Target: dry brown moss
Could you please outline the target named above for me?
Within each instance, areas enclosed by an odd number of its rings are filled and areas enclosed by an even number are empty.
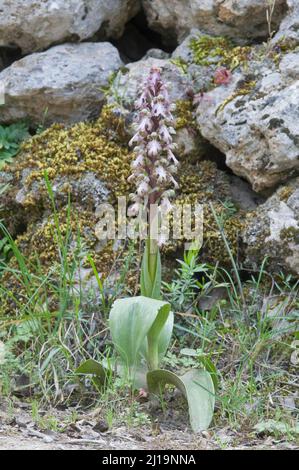
[[[176,130],[179,130],[186,127],[191,128],[197,133],[198,131],[198,127],[197,127],[194,113],[193,104],[191,99],[189,100],[185,99],[187,100],[177,100],[176,102],[176,106],[175,113],[176,121],[175,126]]]
[[[223,225],[225,235],[230,245],[233,254],[237,257],[239,250],[239,239],[245,223],[245,214],[241,211],[236,211],[232,212],[222,203],[230,201],[229,181],[226,174],[217,169],[216,163],[209,161],[205,161],[199,162],[195,165],[186,160],[181,166],[179,182],[179,192],[176,199],[175,204],[179,205],[199,203],[203,205],[204,215],[204,220],[203,247],[201,251],[201,256],[202,260],[225,265],[230,262],[229,257],[212,211],[210,204],[212,204],[217,216]],[[177,241],[172,241],[165,249],[166,252],[174,252],[182,247],[184,243]]]
[[[280,200],[283,201],[288,201],[288,200],[293,193],[294,192],[294,188],[291,186],[286,185],[286,186],[281,187],[278,191],[278,195]]]

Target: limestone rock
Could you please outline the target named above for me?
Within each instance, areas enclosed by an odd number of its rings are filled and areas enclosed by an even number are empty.
[[[294,45],[299,43],[299,4],[297,0],[287,0],[287,4],[289,9],[287,14],[281,23],[279,30],[275,36],[274,41],[278,42],[282,40],[290,42],[291,41]]]
[[[110,93],[111,98],[111,102],[132,110],[135,102],[140,93],[141,87],[149,74],[151,67],[156,66],[161,69],[163,78],[168,84],[168,88],[171,100],[174,101],[186,98],[186,93],[190,84],[188,77],[180,72],[179,68],[168,60],[149,57],[145,60],[138,61],[127,65],[124,70],[119,71],[113,82]]]
[[[263,204],[258,208],[250,219],[244,234],[244,241],[246,245],[247,260],[259,267],[265,256],[269,257],[268,265],[276,272],[282,269],[295,274],[299,276],[299,178],[296,178],[287,185],[281,187]]]
[[[108,86],[110,76],[122,66],[122,62],[115,47],[108,42],[97,43],[68,44],[54,47],[45,52],[32,54],[18,61],[0,73],[0,85],[4,86],[5,96],[5,104],[1,108],[0,123],[20,120],[25,118],[36,124],[43,122],[49,123],[58,122],[71,123],[88,119],[97,116],[105,99],[103,88]]]
[[[229,83],[214,87],[211,91],[205,93],[198,106],[197,119],[202,135],[226,155],[226,163],[234,173],[247,179],[252,184],[254,191],[261,191],[273,187],[299,172],[299,87],[298,76],[299,52],[294,50],[281,58],[280,65],[267,58],[261,59],[251,58],[248,62],[247,70],[238,68],[234,72]]]
[[[266,16],[266,7],[267,3],[263,0],[241,0],[237,1],[231,0],[174,0],[170,2],[169,0],[142,0],[143,6],[146,12],[150,27],[162,34],[169,42],[181,41],[184,36],[189,33],[192,28],[198,28],[207,34],[218,35],[226,35],[237,40],[264,38],[268,37],[268,28]],[[286,0],[277,0],[272,20],[271,29],[275,31],[287,11],[287,4]]]
[[[124,116],[127,127],[127,131],[131,134],[135,132],[131,125],[134,119],[134,110],[135,102],[140,94],[141,87],[149,74],[151,67],[156,66],[161,69],[163,78],[167,84],[171,101],[175,103],[191,101],[188,96],[188,92],[192,86],[192,82],[189,76],[185,74],[174,64],[170,60],[148,57],[147,59],[132,63],[127,65],[125,69],[119,71],[114,80],[110,89],[108,103],[114,105],[115,111]],[[177,129],[176,141],[180,148],[179,155],[188,154],[195,151],[200,155],[199,141],[196,126],[192,126],[192,122],[185,125]],[[183,109],[181,114],[185,114]]]
[[[13,45],[21,48],[23,53],[35,52],[56,44],[73,40],[80,41],[90,38],[96,33],[100,34],[102,38],[118,37],[122,35],[126,22],[137,13],[139,6],[139,0],[49,0],[1,0],[0,5],[0,46],[6,46]]]

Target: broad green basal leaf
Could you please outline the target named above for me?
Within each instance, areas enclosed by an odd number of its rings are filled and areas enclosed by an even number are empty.
[[[174,318],[173,312],[170,311],[167,319],[165,323],[156,320],[155,324],[154,324],[149,332],[148,336],[143,343],[140,351],[143,358],[148,361],[148,338],[150,342],[151,338],[152,339],[157,341],[158,354],[158,358],[159,362],[163,359],[168,349],[172,334],[173,330]]]
[[[140,364],[141,358],[141,349],[144,348],[144,344],[146,337],[157,320],[157,329],[164,326],[167,321],[170,311],[170,305],[166,302],[161,301],[141,296],[137,297],[116,300],[113,305],[111,310],[109,319],[112,338],[116,348],[123,362],[129,368],[133,368]]]
[[[158,369],[147,373],[147,379],[149,391],[153,393],[158,393],[160,388],[163,389],[166,384],[170,384],[174,385],[183,393],[187,400],[189,409],[190,423],[194,432],[198,432],[207,429],[211,422],[213,415],[215,403],[215,394],[213,382],[209,373],[204,370],[192,370],[180,377],[173,373],[165,370]]]

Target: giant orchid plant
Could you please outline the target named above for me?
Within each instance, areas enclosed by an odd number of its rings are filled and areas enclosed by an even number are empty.
[[[127,378],[133,388],[146,388],[153,397],[159,395],[167,383],[173,385],[181,391],[188,401],[191,426],[194,431],[205,430],[209,425],[213,415],[215,396],[215,377],[209,373],[207,363],[201,368],[189,371],[182,376],[160,368],[170,343],[173,329],[174,317],[170,304],[161,300],[161,264],[159,245],[163,243],[164,239],[153,239],[149,236],[146,242],[141,271],[141,296],[115,300],[110,313],[109,322],[112,339],[118,355],[117,372]],[[129,215],[136,216],[143,210],[147,211],[149,227],[151,223],[151,206],[156,206],[158,216],[169,211],[177,183],[174,178],[179,163],[174,155],[175,147],[172,136],[175,132],[173,125],[174,119],[172,114],[173,108],[171,104],[166,86],[162,79],[160,69],[153,67],[143,87],[142,92],[136,104],[136,133],[130,141],[136,155],[132,165],[132,174],[129,181],[136,183],[136,192],[131,195],[132,204],[129,208]],[[107,374],[106,366],[90,359],[77,368],[77,374],[91,374],[99,385],[105,385]]]

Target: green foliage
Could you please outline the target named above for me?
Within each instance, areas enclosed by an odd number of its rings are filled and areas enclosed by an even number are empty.
[[[9,185],[7,184],[0,184],[0,196],[1,196],[9,189]],[[1,208],[1,202],[0,204],[0,210]]]
[[[0,275],[3,268],[3,263],[7,261],[8,260],[11,249],[8,238],[4,235],[6,234],[1,234],[1,229],[0,231]],[[0,196],[6,192],[9,188],[9,187],[8,183],[7,185],[2,184],[1,186],[0,184]],[[2,209],[1,202],[0,203],[0,210]]]
[[[195,37],[190,40],[190,48],[193,53],[193,57],[194,61],[197,65],[211,65],[211,59],[215,58],[219,59],[225,57],[225,51],[229,50],[232,46],[231,42],[227,38],[221,37],[215,37],[204,35],[202,35],[195,38]]]
[[[92,359],[89,359],[83,363],[77,368],[76,373],[85,375],[86,374],[92,375],[94,384],[96,385],[96,387],[100,389],[104,385],[106,381],[107,371],[100,363]]]
[[[46,128],[46,125],[45,125],[48,113],[48,108],[49,107],[45,108],[43,115],[42,120],[38,126],[37,126],[36,130],[36,134],[38,135],[44,132]]]
[[[30,137],[28,130],[28,126],[24,123],[21,122],[5,126],[0,125],[0,170],[5,164],[13,162],[11,161],[17,154],[20,148],[21,143],[25,140]]]
[[[259,434],[274,435],[278,440],[280,436],[282,436],[288,434],[293,434],[298,436],[299,434],[299,423],[297,423],[293,426],[288,425],[288,423],[272,420],[268,420],[266,421],[262,421],[256,424],[254,428],[257,434]]]
[[[180,266],[175,272],[176,278],[170,283],[164,283],[164,288],[166,297],[170,301],[173,308],[179,311],[183,309],[187,310],[197,302],[199,296],[203,294],[207,295],[210,289],[215,286],[215,279],[214,281],[215,271],[208,264],[200,264],[198,261],[198,251],[189,250],[184,255],[184,260],[177,260]],[[217,287],[220,287],[219,283]]]
[[[11,252],[11,247],[8,239],[5,235],[1,240],[0,238],[0,274],[3,267],[3,262],[7,261]]]
[[[193,379],[198,372],[209,383],[208,372],[217,393],[217,413],[215,419],[218,428],[228,426],[234,431],[255,430],[257,434],[275,434],[288,438],[294,428],[296,409],[291,406],[296,393],[296,365],[293,359],[298,338],[299,282],[287,273],[276,273],[275,277],[267,273],[266,259],[258,272],[247,273],[247,282],[241,277],[244,273],[231,249],[223,228],[225,220],[216,213],[215,219],[232,265],[232,270],[199,264],[196,251],[186,253],[170,283],[164,286],[167,300],[175,310],[182,313],[176,315],[175,336],[170,352],[163,358],[169,342],[171,331],[165,335],[164,347],[160,334],[157,373],[152,375],[151,389],[153,395],[160,393],[168,383],[178,385],[188,399],[188,392],[183,387],[185,373],[190,373],[192,391],[199,399],[189,401],[191,418],[194,428],[207,419],[209,408],[202,408],[203,400],[213,400],[213,393],[203,393],[206,387],[201,380]],[[39,260],[28,259],[20,247],[2,227],[13,257],[10,263],[3,261],[4,275],[0,282],[1,305],[7,297],[17,307],[0,316],[0,393],[8,394],[16,390],[15,379],[24,374],[30,379],[31,388],[44,402],[69,404],[78,398],[81,403],[95,399],[110,425],[122,422],[130,409],[130,424],[147,424],[147,417],[141,413],[143,407],[128,390],[128,374],[127,355],[111,356],[111,345],[105,320],[115,299],[132,294],[124,280],[126,276],[121,269],[117,282],[114,276],[105,280],[98,273],[99,267],[80,237],[80,227],[71,223],[76,219],[74,208],[69,207],[64,229],[61,225],[54,202],[53,193],[49,187],[55,217],[52,221],[54,246],[60,258],[45,272]],[[137,359],[135,378],[137,384],[148,386],[149,354],[155,352],[154,343],[160,326],[158,321],[143,341]],[[77,279],[83,263],[98,280],[97,296],[90,292]],[[201,297],[212,294],[220,278],[226,291],[223,297],[206,310],[200,306]],[[100,393],[95,393],[88,379],[84,390],[74,385],[74,371],[84,358],[90,358],[78,373],[91,375],[93,384]],[[123,269],[128,272],[132,257],[136,262],[136,250],[121,260]],[[132,309],[120,300],[118,316],[123,316],[125,305]],[[228,202],[224,202],[227,214],[235,210]],[[192,418],[198,412],[196,405],[201,404],[200,418]],[[141,303],[133,312],[146,310]],[[277,422],[278,426],[269,425],[270,418]],[[161,376],[160,369],[170,369]],[[12,289],[16,282],[19,288]],[[170,371],[175,372],[175,379]]]
[[[141,293],[143,296],[155,299],[161,299],[161,261],[160,252],[158,246],[152,241],[148,239],[146,242],[144,252],[141,269]]]
[[[218,379],[218,375],[217,370],[215,366],[209,357],[200,349],[194,350],[195,349],[185,348],[179,352],[183,355],[196,358],[196,361],[199,361],[210,374],[213,381],[215,391],[217,391],[219,386]]]
[[[102,359],[102,351],[98,350],[107,308],[111,305],[116,297],[129,293],[123,282],[131,268],[131,254],[124,259],[120,256],[121,267],[117,271],[118,279],[108,288],[103,281],[101,294],[98,298],[95,286],[86,284],[81,273],[83,264],[89,268],[91,258],[82,236],[73,207],[68,202],[67,215],[64,220],[60,220],[50,182],[46,175],[46,184],[53,210],[52,227],[53,246],[59,255],[56,260],[47,268],[37,253],[29,260],[21,248],[20,243],[12,238],[5,226],[0,221],[0,234],[6,239],[10,258],[0,260],[1,269],[0,290],[0,338],[5,342],[6,348],[12,354],[16,351],[18,364],[22,364],[34,387],[42,395],[43,400],[55,403],[61,400],[76,367],[87,357],[93,358],[98,360]],[[13,377],[19,372],[19,367],[10,359],[0,371],[4,390],[6,394],[14,389]],[[110,268],[112,277],[117,269],[112,265]]]
[[[172,372],[160,369],[158,370],[150,371],[147,376],[149,389],[152,393],[156,393],[165,387],[166,383],[173,385],[179,389],[185,397],[188,403],[191,426],[194,432],[198,432],[207,429],[211,422],[213,416],[215,401],[214,386],[210,374],[203,369],[201,370],[192,370],[180,377]]]
[[[127,373],[132,383],[136,384],[136,372],[143,368],[144,370],[144,377],[141,382],[145,383],[145,375],[148,369],[154,369],[158,367],[159,363],[166,353],[171,337],[173,326],[173,314],[170,310],[170,305],[166,302],[161,301],[141,296],[116,300],[113,305],[111,310],[109,322],[113,342],[121,360],[121,369]]]
[[[188,70],[188,63],[181,58],[182,57],[176,57],[178,58],[171,59],[170,62],[177,66],[180,69],[183,74],[187,74]]]
[[[133,388],[146,387],[154,395],[158,395],[167,384],[174,385],[181,390],[188,402],[191,426],[195,432],[205,429],[209,426],[213,415],[215,396],[215,390],[212,378],[205,368],[189,371],[181,377],[172,372],[159,369],[159,365],[166,353],[171,339],[173,324],[173,314],[170,310],[169,303],[141,296],[116,300],[111,310],[109,324],[114,345],[120,357],[120,366],[118,372],[128,377]],[[103,367],[87,360],[76,372],[82,374],[90,374],[103,383]]]

